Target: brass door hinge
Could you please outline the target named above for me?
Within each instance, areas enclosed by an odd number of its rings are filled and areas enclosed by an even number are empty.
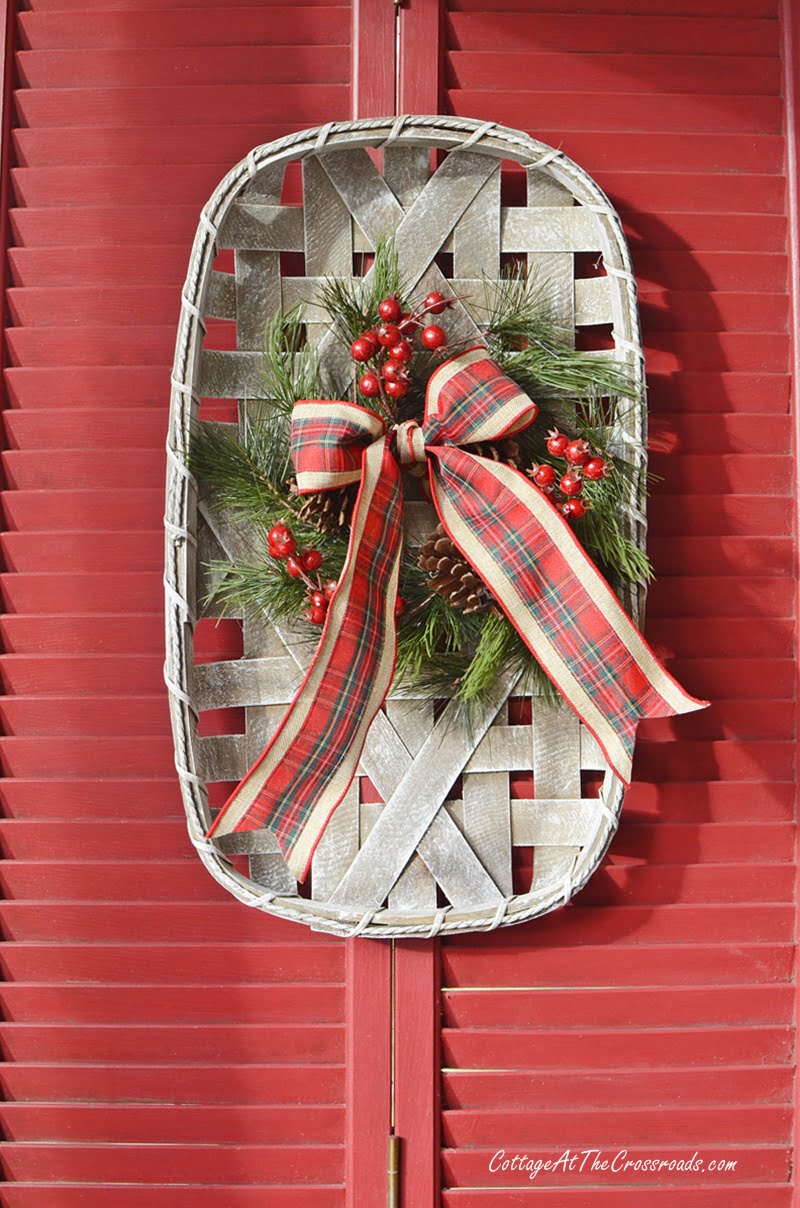
[[[388,1177],[387,1204],[388,1208],[400,1208],[400,1138],[391,1132],[388,1139]]]

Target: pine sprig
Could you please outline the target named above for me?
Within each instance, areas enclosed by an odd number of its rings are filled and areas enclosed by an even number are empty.
[[[593,400],[611,397],[635,397],[635,384],[627,367],[600,355],[575,350],[571,345],[572,333],[554,319],[548,301],[548,286],[534,274],[529,275],[523,265],[514,264],[505,268],[497,282],[486,280],[485,293],[489,297],[487,347],[500,366],[524,388],[555,390],[576,400]]]
[[[378,240],[371,273],[359,279],[327,277],[319,292],[318,303],[327,312],[336,335],[347,346],[360,335],[378,322],[378,305],[384,298],[396,296],[404,308],[408,301],[406,288],[401,274],[393,235]]]
[[[289,419],[295,402],[299,399],[320,397],[322,388],[319,362],[311,347],[305,340],[305,327],[301,307],[284,314],[278,311],[265,325],[263,374],[266,396],[274,409]]]
[[[261,527],[291,512],[285,484],[276,477],[276,459],[269,435],[273,430],[275,417],[256,403],[245,424],[240,428],[233,424],[196,424],[191,437],[188,461],[191,470],[222,505],[235,513]],[[281,443],[278,436],[276,443],[279,448]]]
[[[222,506],[256,527],[263,534],[278,521],[291,522],[301,540],[312,541],[317,533],[298,517],[300,499],[291,492],[291,411],[297,399],[318,397],[321,391],[319,364],[314,352],[305,342],[304,326],[301,311],[295,310],[287,314],[278,313],[266,323],[264,341],[264,382],[267,398],[242,402],[240,425],[196,423],[192,432],[188,460],[190,468]]]
[[[205,603],[216,605],[220,616],[239,615],[262,616],[273,624],[301,616],[305,601],[305,587],[301,581],[290,577],[276,561],[265,557],[261,559],[228,561],[216,560],[207,564],[212,580],[217,584]]]

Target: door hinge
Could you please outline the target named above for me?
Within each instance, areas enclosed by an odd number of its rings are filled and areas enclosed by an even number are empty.
[[[388,1139],[388,1177],[387,1204],[388,1208],[400,1208],[400,1138],[391,1132]]]

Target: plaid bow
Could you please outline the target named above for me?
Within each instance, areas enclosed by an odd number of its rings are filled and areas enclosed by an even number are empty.
[[[269,827],[275,834],[293,874],[303,880],[324,827],[352,781],[371,722],[384,701],[392,680],[396,652],[395,608],[402,547],[402,464],[427,468],[432,501],[452,541],[477,572],[564,698],[596,737],[611,766],[624,781],[629,781],[636,727],[640,718],[689,712],[706,704],[688,695],[663,668],[557,510],[529,479],[510,467],[469,453],[458,446],[507,437],[532,423],[539,409],[479,347],[460,353],[436,368],[429,381],[423,425],[408,420],[389,431],[382,417],[356,404],[339,401],[299,401],[292,412],[292,454],[300,493],[316,492],[360,481],[346,562],[312,663],[274,738],[223,807],[208,835]]]

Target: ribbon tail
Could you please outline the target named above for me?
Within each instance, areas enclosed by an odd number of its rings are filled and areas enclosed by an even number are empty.
[[[311,666],[270,744],[228,799],[208,833],[209,837],[266,827],[273,831],[294,877],[304,880],[315,848],[333,810],[343,798],[355,774],[370,724],[384,701],[393,677],[396,646],[395,608],[402,547],[402,488],[399,468],[384,436],[364,450],[361,486],[354,513],[346,563]]]
[[[478,457],[451,446],[429,447],[431,493],[441,521],[451,539],[486,584],[521,637],[565,699],[597,739],[613,770],[629,784],[636,729],[640,719],[690,712],[709,704],[690,696],[663,667],[565,521],[548,500],[527,478],[507,465]]]

